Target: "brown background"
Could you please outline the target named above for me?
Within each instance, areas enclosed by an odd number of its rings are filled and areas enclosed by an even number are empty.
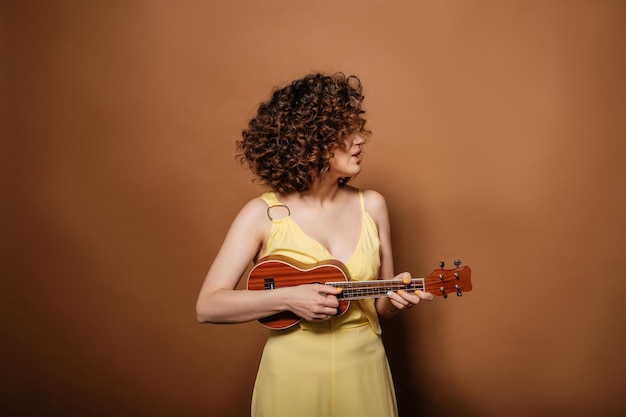
[[[474,291],[459,299],[435,300],[385,325],[385,337],[403,416],[617,416],[626,414],[623,298],[626,293],[625,155],[626,67],[626,6],[622,1],[247,1],[80,1],[2,2],[2,233],[0,411],[13,416],[245,416],[266,330],[256,323],[229,326],[201,325],[195,322],[194,304],[198,290],[231,220],[243,203],[263,191],[234,160],[234,143],[251,113],[272,88],[314,70],[358,74],[364,85],[372,137],[357,186],[381,190],[390,205],[397,269],[421,276],[457,256],[473,268]]]

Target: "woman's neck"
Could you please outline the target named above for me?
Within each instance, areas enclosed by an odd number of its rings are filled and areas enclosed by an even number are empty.
[[[315,183],[309,190],[299,193],[299,198],[305,202],[312,205],[316,205],[321,207],[334,201],[338,194],[341,187],[336,179],[334,180],[324,180],[324,179]]]

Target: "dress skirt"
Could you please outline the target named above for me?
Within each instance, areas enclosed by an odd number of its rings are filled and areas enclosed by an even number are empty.
[[[252,399],[252,417],[397,417],[397,408],[391,373],[381,338],[367,322],[357,326],[342,326],[338,328],[303,329],[297,325],[287,330],[272,330],[265,346],[259,368]]]

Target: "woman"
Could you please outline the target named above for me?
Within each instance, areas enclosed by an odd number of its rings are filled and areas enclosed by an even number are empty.
[[[345,314],[337,315],[339,303],[336,296],[342,289],[322,284],[307,284],[265,291],[234,290],[250,263],[268,255],[283,255],[306,265],[333,258],[346,264],[351,280],[394,279],[388,212],[384,198],[375,191],[358,189],[348,185],[348,181],[360,173],[362,153],[368,132],[365,128],[362,88],[358,78],[337,73],[332,75],[312,74],[274,91],[270,99],[260,105],[256,115],[242,133],[242,140],[238,143],[239,157],[271,191],[247,203],[236,217],[206,277],[197,301],[197,314],[199,322],[218,323],[239,323],[264,318],[282,311],[290,311],[303,319],[298,324],[285,330],[271,330],[260,363],[252,401],[252,416],[259,417],[397,416],[397,410],[393,384],[380,334],[379,317],[389,318],[433,295],[425,292],[390,292],[386,297],[353,301]],[[411,279],[407,272],[394,277],[403,280]]]

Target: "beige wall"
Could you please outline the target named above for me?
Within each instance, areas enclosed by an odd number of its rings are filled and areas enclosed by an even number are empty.
[[[266,330],[256,323],[231,326],[197,325],[193,309],[200,283],[237,209],[262,191],[234,161],[234,143],[251,112],[273,87],[313,70],[355,73],[363,80],[372,137],[357,186],[381,190],[390,203],[397,271],[409,270],[418,277],[457,257],[473,268],[474,291],[459,299],[436,300],[385,326],[385,338],[404,416],[617,416],[626,413],[623,297],[626,291],[625,146],[626,69],[624,51],[626,9],[620,1],[255,1],[232,2],[170,1],[30,2],[3,2],[0,15],[4,18],[2,179],[3,249],[0,319],[2,328],[1,408],[15,416],[245,416]]]

